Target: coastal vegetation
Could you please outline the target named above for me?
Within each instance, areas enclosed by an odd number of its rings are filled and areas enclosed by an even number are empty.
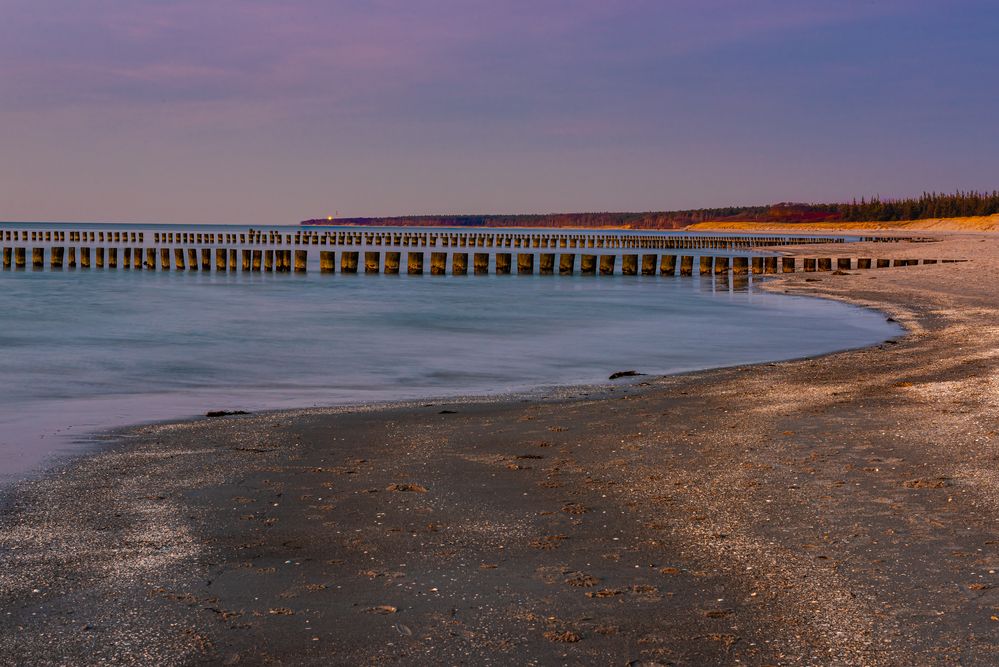
[[[326,224],[370,226],[469,227],[603,228],[650,229],[676,229],[707,222],[739,222],[806,223],[855,222],[863,221],[882,222],[995,215],[999,213],[999,189],[989,192],[961,191],[951,194],[927,192],[917,198],[885,199],[878,197],[845,203],[821,204],[788,202],[756,206],[738,206],[650,212],[596,212],[506,215],[425,215],[390,217],[361,217],[305,220],[302,224]]]
[[[965,192],[959,191],[953,194],[924,193],[919,198],[897,199],[881,199],[876,197],[869,200],[854,201],[849,204],[836,205],[837,220],[852,222],[859,221],[876,221],[883,222],[940,218],[972,217],[993,215],[999,213],[999,190],[988,193],[972,191]]]

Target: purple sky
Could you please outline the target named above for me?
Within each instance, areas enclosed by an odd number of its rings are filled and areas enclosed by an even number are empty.
[[[279,224],[319,215],[640,210],[919,194],[923,189],[999,188],[999,3],[989,0],[256,0],[0,0],[0,219]]]

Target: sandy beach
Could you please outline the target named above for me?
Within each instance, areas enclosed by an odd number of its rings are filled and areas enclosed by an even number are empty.
[[[769,282],[766,289],[838,299],[881,310],[905,326],[909,334],[876,347],[805,360],[627,380],[610,388],[573,390],[536,400],[460,401],[378,409],[318,410],[228,417],[137,428],[100,452],[20,486],[4,501],[0,527],[0,664],[656,664],[989,665],[999,663],[999,472],[999,236],[933,231],[935,242],[812,246],[789,250],[802,255],[958,259],[968,262],[833,273],[799,273]]]

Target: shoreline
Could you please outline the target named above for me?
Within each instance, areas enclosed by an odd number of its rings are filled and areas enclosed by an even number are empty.
[[[793,319],[817,315],[832,326],[838,321],[849,322],[857,335],[826,335],[821,342],[796,345],[793,350],[760,339],[760,347],[740,343],[737,354],[699,354],[694,343],[692,359],[672,353],[656,358],[650,368],[644,355],[606,350],[611,356],[589,355],[596,362],[584,368],[569,365],[522,367],[523,373],[499,373],[500,378],[434,386],[398,386],[358,394],[339,391],[313,391],[292,387],[271,394],[261,387],[254,392],[245,387],[201,387],[185,392],[148,392],[97,397],[78,396],[59,401],[38,399],[4,415],[5,437],[0,448],[0,459],[9,452],[10,458],[0,471],[0,490],[9,489],[19,481],[44,475],[48,469],[70,462],[79,455],[96,451],[118,431],[126,433],[133,427],[199,419],[214,410],[244,410],[259,414],[315,408],[360,406],[393,408],[403,404],[448,400],[505,401],[514,397],[532,399],[548,394],[558,395],[584,388],[591,393],[598,387],[609,388],[622,381],[609,382],[608,374],[633,367],[646,375],[681,374],[714,368],[791,359],[851,349],[894,334],[893,327],[880,325],[880,316],[868,309],[851,312],[840,306],[810,305],[805,301],[768,296],[761,286],[774,278],[760,275],[752,277],[754,286],[748,290],[736,282],[734,294],[730,282],[704,276],[665,281],[660,277],[617,279],[622,287],[645,290],[649,304],[655,306],[661,295],[696,293],[719,308],[730,302],[740,309],[752,308],[756,302],[762,317],[771,306]],[[647,331],[652,339],[662,339],[657,318],[652,318],[636,331]],[[733,319],[754,316],[749,310],[729,316]],[[651,343],[644,348],[654,355],[656,349]],[[13,443],[22,442],[20,450],[13,449]],[[713,343],[725,342],[716,335]],[[584,313],[579,322],[586,325]]]
[[[949,239],[971,263],[816,278],[798,274],[767,283],[767,289],[846,300],[887,312],[910,332],[893,343],[801,359],[645,378],[597,396],[436,405],[349,411],[306,410],[140,427],[140,441],[80,461],[61,474],[28,484],[2,525],[0,593],[11,612],[3,621],[0,654],[57,662],[90,656],[184,664],[270,657],[304,663],[437,660],[555,661],[768,662],[858,664],[941,663],[987,664],[997,656],[989,610],[999,604],[987,572],[999,564],[991,536],[999,483],[974,461],[995,451],[992,388],[982,391],[995,364],[986,352],[996,334],[995,240]],[[975,432],[942,456],[928,443]]]
[[[869,348],[886,342],[903,338],[911,332],[902,324],[902,333],[871,345],[863,345],[785,359],[770,359],[754,362],[708,367],[663,374],[639,372],[637,376],[596,383],[541,385],[492,394],[455,394],[429,395],[418,398],[296,407],[268,408],[243,412],[237,405],[237,412],[213,417],[203,414],[148,419],[125,424],[82,431],[69,438],[75,450],[55,455],[41,467],[4,482],[0,480],[0,516],[6,511],[18,486],[70,471],[74,465],[87,458],[129,446],[133,439],[141,439],[144,429],[206,423],[222,418],[249,416],[280,419],[321,415],[326,416],[394,410],[412,410],[433,405],[492,405],[565,400],[567,396],[586,397],[592,400],[611,399],[614,390],[648,386],[649,381],[666,378],[680,378],[705,372],[747,368],[768,364],[806,361]],[[877,305],[830,298],[865,310],[881,313]],[[778,277],[761,278],[760,290],[764,284]],[[222,405],[211,408],[227,411],[234,407]],[[827,298],[817,295],[809,298]]]

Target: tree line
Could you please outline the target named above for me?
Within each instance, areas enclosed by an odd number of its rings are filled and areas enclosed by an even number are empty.
[[[735,221],[775,222],[875,221],[881,222],[953,217],[987,216],[999,213],[999,189],[992,192],[960,191],[953,194],[923,193],[919,198],[885,199],[876,197],[848,203],[820,204],[787,202],[762,206],[738,206],[651,212],[601,212],[503,215],[429,215],[390,217],[337,218],[331,221],[324,219],[306,220],[302,224],[381,226],[456,227],[613,228],[646,229],[676,229],[700,222]]]
[[[959,191],[953,194],[924,193],[918,198],[880,200],[877,196],[869,200],[862,199],[859,203],[855,200],[851,203],[838,205],[838,219],[846,221],[895,221],[937,218],[987,216],[999,213],[999,190],[988,193],[969,191],[965,192]]]

